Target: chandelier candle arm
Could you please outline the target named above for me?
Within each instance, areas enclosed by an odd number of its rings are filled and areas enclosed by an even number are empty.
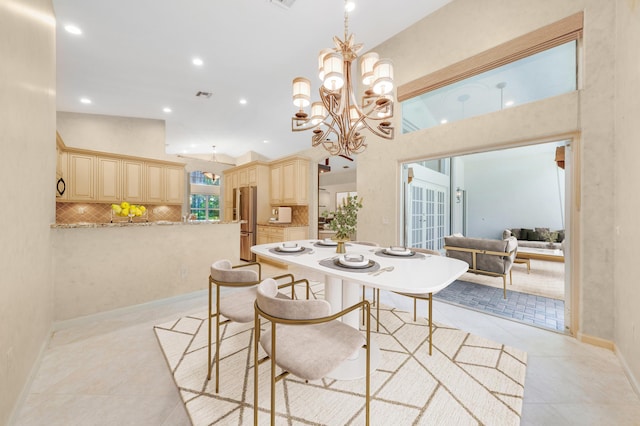
[[[356,44],[354,34],[348,34],[348,2],[345,1],[344,41],[334,36],[335,49],[322,49],[318,56],[318,74],[322,84],[319,90],[320,102],[311,102],[311,85],[309,80],[303,77],[299,77],[293,80],[293,104],[300,109],[292,116],[292,131],[313,130],[312,146],[322,145],[332,155],[343,155],[347,156],[363,152],[366,147],[365,137],[361,132],[365,130],[385,139],[394,139],[394,130],[390,120],[393,116],[393,93],[394,87],[392,62],[387,59],[380,59],[377,53],[369,52],[363,55],[360,61],[362,80],[365,89],[360,106],[356,101],[354,85],[351,76],[352,62],[357,59],[363,44]],[[303,110],[311,104],[311,117]]]

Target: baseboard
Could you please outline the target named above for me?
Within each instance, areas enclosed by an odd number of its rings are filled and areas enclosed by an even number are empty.
[[[142,309],[164,306],[187,300],[198,298],[202,298],[206,300],[208,296],[208,290],[200,290],[195,292],[174,296],[168,298],[155,300],[136,305],[132,305],[107,311],[55,322],[52,327],[52,331],[58,331],[84,324],[88,321],[92,321],[108,319],[118,316],[138,311]]]
[[[612,341],[593,336],[587,335],[579,332],[575,335],[577,339],[582,342],[614,351],[615,345]]]
[[[617,345],[614,345],[614,352],[618,358],[627,377],[635,393],[640,397],[640,384],[629,367],[627,362],[622,353],[618,349]]]
[[[12,426],[17,424],[18,416],[26,400],[30,393],[31,387],[36,377],[41,365],[45,351],[48,346],[54,331],[52,325],[48,331],[45,339],[44,339],[37,356],[31,368],[26,381],[14,405],[11,413],[9,416],[7,426]]]

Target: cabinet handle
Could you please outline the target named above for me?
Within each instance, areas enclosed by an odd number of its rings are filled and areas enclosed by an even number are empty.
[[[61,197],[64,193],[66,189],[66,185],[64,180],[62,179],[64,178],[60,178],[57,182],[56,186],[56,190]],[[60,187],[62,184],[62,189],[60,189]]]

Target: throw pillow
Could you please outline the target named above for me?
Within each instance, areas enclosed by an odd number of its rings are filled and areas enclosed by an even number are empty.
[[[517,239],[521,239],[520,237],[521,233],[521,229],[519,228],[511,228],[510,231],[512,235],[513,236]]]
[[[537,231],[533,230],[529,230],[527,233],[527,240],[532,241],[542,241],[542,235]]]
[[[529,235],[529,233],[533,233],[534,232],[533,229],[522,228],[520,231],[520,238],[518,239],[525,240],[532,240]]]
[[[560,242],[559,237],[559,233],[558,231],[554,231],[549,233],[549,242]]]

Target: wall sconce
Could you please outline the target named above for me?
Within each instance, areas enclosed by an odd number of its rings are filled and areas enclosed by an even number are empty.
[[[457,187],[455,195],[456,199],[456,203],[461,203],[461,201],[463,190],[459,187]]]

